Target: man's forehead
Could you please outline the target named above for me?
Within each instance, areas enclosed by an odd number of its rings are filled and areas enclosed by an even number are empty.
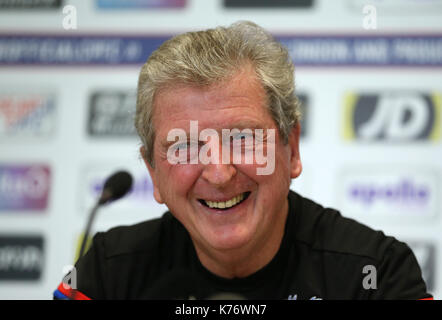
[[[242,119],[227,121],[220,123],[214,123],[209,121],[205,121],[200,119],[189,119],[181,122],[175,129],[180,129],[187,133],[193,130],[198,129],[198,133],[199,132],[205,129],[212,129],[216,131],[220,135],[224,133],[228,134],[236,131],[235,129],[241,132],[246,132],[249,128],[250,130],[263,129],[267,129],[275,127],[266,122],[262,122],[251,119]]]
[[[261,98],[266,100],[266,94],[262,84],[257,77],[256,73],[252,67],[246,65],[231,75],[223,79],[215,80],[208,84],[190,83],[186,83],[181,81],[173,82],[169,82],[159,87],[156,92],[153,103],[155,109],[161,107],[158,102],[163,103],[168,100],[171,102],[172,98],[176,98],[177,102],[181,102],[184,97],[193,94],[203,97],[209,100],[216,101],[218,97],[221,100],[228,96],[233,98],[236,97],[246,97],[246,93],[253,93],[253,96],[258,96]]]

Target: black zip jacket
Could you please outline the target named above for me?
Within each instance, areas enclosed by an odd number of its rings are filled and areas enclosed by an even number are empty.
[[[54,293],[54,299],[210,299],[224,293],[247,299],[432,299],[421,276],[421,270],[411,249],[404,243],[352,220],[341,216],[339,212],[325,208],[290,190],[289,195],[289,210],[283,239],[279,251],[267,265],[253,274],[244,278],[228,279],[222,278],[208,271],[199,261],[189,234],[180,222],[168,211],[160,218],[129,226],[114,228],[104,233],[97,233],[87,254],[76,263],[74,277],[67,277]],[[76,281],[67,282],[69,278]]]

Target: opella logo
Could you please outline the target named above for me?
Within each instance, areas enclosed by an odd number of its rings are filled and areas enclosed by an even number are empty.
[[[404,205],[425,206],[428,204],[428,200],[430,196],[430,191],[427,184],[417,185],[412,179],[402,178],[404,179],[399,178],[397,181],[390,184],[376,184],[372,182],[368,183],[361,182],[361,183],[356,182],[350,187],[349,196],[356,201],[359,201],[368,206],[380,201],[387,201],[391,203],[395,203],[398,205]]]
[[[50,168],[45,165],[0,165],[0,211],[40,210],[43,210],[47,208],[50,188]]]
[[[44,262],[43,239],[41,236],[0,236],[0,280],[38,280],[41,276]]]
[[[135,202],[149,202],[153,200],[153,186],[150,178],[147,173],[143,175],[135,177],[132,188],[131,189],[126,196],[128,200]],[[90,181],[90,190],[91,194],[95,197],[100,197],[106,177],[98,177]]]
[[[342,211],[344,215],[355,215],[359,217],[375,217],[387,220],[391,218],[402,222],[409,218],[412,219],[423,220],[431,218],[435,215],[437,209],[438,197],[438,185],[437,174],[429,170],[421,170],[418,168],[411,168],[389,167],[367,167],[364,171],[361,167],[356,170],[347,169],[341,176],[339,180],[339,207]]]
[[[19,136],[20,137],[30,137],[47,136],[53,133],[55,124],[56,111],[55,94],[43,93],[28,93],[6,94],[0,93],[0,135],[11,137]]]
[[[387,92],[376,94],[361,94],[349,93],[345,95],[343,135],[346,140],[377,141],[405,142],[417,140],[439,140],[441,130],[440,125],[441,103],[441,96],[437,94],[432,95],[424,93],[405,91],[401,92]]]
[[[154,200],[153,193],[153,185],[148,172],[144,165],[137,162],[126,164],[133,177],[133,183],[131,189],[126,196],[114,203],[106,209],[118,213],[123,212],[127,215],[132,212],[136,215],[143,213],[146,218],[146,211],[149,215],[152,211],[155,216],[164,212],[165,206],[159,204]],[[114,165],[107,163],[102,163],[101,165],[97,164],[88,165],[84,170],[81,187],[81,192],[82,198],[80,203],[82,204],[81,211],[88,211],[96,202],[102,191],[103,186],[107,178],[115,172],[120,170],[125,169],[118,165]],[[128,163],[128,160],[123,160],[119,163]]]
[[[112,163],[126,163],[126,168],[130,168],[133,179],[132,187],[126,196],[121,199],[102,209],[108,212],[108,219],[99,221],[96,227],[105,229],[120,224],[131,224],[143,221],[147,219],[159,217],[167,211],[167,207],[163,204],[157,203],[153,196],[153,185],[148,172],[143,163],[136,161],[130,164],[127,159],[117,162],[88,165],[85,169],[84,178],[82,178],[81,191],[82,198],[79,202],[81,211],[84,214],[94,206],[102,191],[105,180],[112,174],[117,171],[126,169],[118,165],[112,165]]]

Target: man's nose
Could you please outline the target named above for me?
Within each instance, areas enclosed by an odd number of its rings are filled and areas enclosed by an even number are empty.
[[[232,165],[231,156],[230,157],[223,155],[224,149],[225,147],[221,141],[217,139],[210,139],[206,144],[210,149],[210,160],[206,159],[202,173],[202,177],[208,182],[213,185],[218,187],[222,187],[228,184],[236,174],[236,169],[234,165]],[[222,160],[225,156],[227,159]]]
[[[233,165],[229,164],[225,164],[219,163],[221,164],[209,164],[205,165],[202,173],[202,177],[208,182],[213,185],[220,187],[227,185],[232,179],[236,174],[236,169]]]

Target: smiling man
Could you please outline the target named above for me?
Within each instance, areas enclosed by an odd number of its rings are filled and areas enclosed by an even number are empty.
[[[228,292],[246,299],[418,299],[430,298],[414,255],[406,244],[344,217],[334,210],[325,208],[290,190],[291,181],[301,175],[302,167],[299,149],[300,123],[299,105],[294,89],[294,67],[287,51],[265,31],[254,23],[240,22],[230,26],[179,35],[166,42],[151,55],[140,72],[135,124],[143,144],[140,150],[153,182],[155,201],[166,204],[169,209],[162,217],[129,227],[119,227],[96,235],[91,249],[76,265],[77,288],[61,284],[57,297],[105,299],[208,298]]]
[[[264,267],[275,255],[281,243],[288,211],[288,195],[291,178],[296,178],[301,172],[301,164],[298,151],[299,126],[292,127],[286,144],[283,138],[276,134],[276,143],[265,143],[265,150],[275,158],[275,171],[267,175],[257,175],[257,164],[235,163],[221,162],[222,152],[217,152],[220,156],[219,160],[206,164],[171,163],[167,156],[167,137],[169,132],[175,128],[188,128],[191,120],[197,120],[201,129],[210,128],[220,133],[223,129],[232,129],[246,125],[251,127],[277,130],[277,125],[266,107],[267,101],[265,92],[251,64],[239,61],[234,70],[227,80],[203,87],[192,84],[185,86],[169,87],[158,92],[154,103],[153,124],[155,131],[152,160],[149,162],[144,146],[141,151],[145,158],[154,186],[154,196],[158,202],[165,203],[190,234],[198,256],[203,265],[215,273],[228,278],[247,276]],[[255,142],[250,146],[244,145],[241,151],[255,147]],[[208,141],[214,144],[214,150],[221,144],[217,141]],[[190,156],[193,152],[189,143],[186,150]],[[195,143],[197,149],[199,144]]]

